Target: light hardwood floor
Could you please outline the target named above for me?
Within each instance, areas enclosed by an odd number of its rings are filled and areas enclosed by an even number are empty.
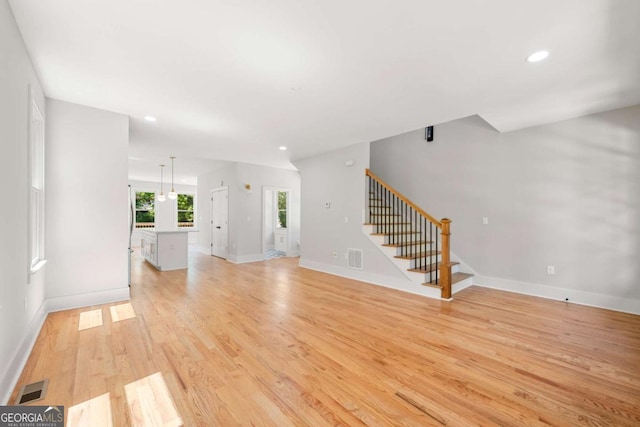
[[[438,301],[299,268],[296,259],[279,259],[237,266],[212,257],[190,253],[190,270],[159,273],[139,259],[134,259],[131,304],[136,317],[113,322],[109,311],[113,304],[49,314],[12,398],[12,403],[22,385],[49,377],[47,397],[37,405],[65,405],[65,409],[109,393],[114,426],[134,424],[124,387],[160,372],[184,425],[219,426],[242,425],[374,425],[378,426],[473,425],[640,426],[640,316],[632,315],[475,287],[457,293],[453,302]],[[80,313],[101,308],[104,325],[78,331]]]

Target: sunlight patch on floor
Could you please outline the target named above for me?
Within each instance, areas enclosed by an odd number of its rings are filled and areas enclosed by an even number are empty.
[[[102,309],[98,309],[80,313],[79,323],[78,328],[79,331],[103,325],[102,314]]]
[[[177,411],[176,407],[165,381],[161,373],[159,372],[125,385],[125,393],[131,416],[131,426],[182,426],[183,422]]]
[[[135,311],[130,303],[127,303],[119,305],[110,307],[110,311],[112,322],[117,322],[123,320],[131,319],[136,317]]]
[[[75,405],[68,409],[67,420],[67,426],[71,427],[80,426],[103,427],[112,427],[113,425],[110,398],[110,392]]]

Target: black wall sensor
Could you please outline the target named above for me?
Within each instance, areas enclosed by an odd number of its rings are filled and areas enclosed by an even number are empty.
[[[427,142],[432,142],[434,138],[434,128],[433,126],[429,126],[425,128],[425,138]]]

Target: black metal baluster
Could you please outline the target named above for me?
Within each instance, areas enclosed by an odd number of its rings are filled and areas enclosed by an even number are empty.
[[[419,248],[420,250],[421,270],[426,269],[427,263],[426,258],[423,257],[424,253],[424,249],[426,249],[426,238],[427,238],[426,233],[427,228],[426,227],[426,219],[422,214],[421,216],[421,233],[420,237],[421,237],[420,241],[425,243],[420,243]],[[424,234],[424,239],[422,238],[423,236]]]
[[[436,251],[440,250],[438,248],[438,229],[436,229],[435,240],[435,249]],[[438,284],[439,278],[437,272],[436,275],[436,284]]]
[[[389,199],[389,193],[388,191],[385,187],[384,190],[383,190],[385,194],[384,201],[383,205],[385,206],[384,212],[388,214],[386,207],[387,205],[388,207]],[[384,235],[388,234],[388,229],[390,220],[388,215],[385,215],[385,222]]]
[[[433,258],[434,257],[430,256],[430,263],[429,282],[433,282]],[[430,220],[429,223],[429,240],[431,240],[433,235],[433,224]],[[432,248],[430,245],[428,253],[432,256]]]

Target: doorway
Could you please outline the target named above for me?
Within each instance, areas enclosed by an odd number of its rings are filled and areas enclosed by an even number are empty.
[[[263,228],[262,245],[263,255],[265,259],[269,259],[287,256],[289,251],[289,239],[290,195],[290,189],[286,188],[272,187],[265,186],[263,189]]]
[[[227,259],[228,251],[228,188],[226,187],[211,190],[211,255],[221,258]]]

